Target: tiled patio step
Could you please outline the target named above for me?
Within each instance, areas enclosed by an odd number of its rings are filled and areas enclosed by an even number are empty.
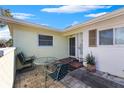
[[[80,63],[78,59],[70,57],[67,58],[61,59],[60,58],[59,63],[62,63],[70,65],[69,66],[69,70],[72,70],[70,71],[77,69],[84,66],[82,65],[81,61]]]

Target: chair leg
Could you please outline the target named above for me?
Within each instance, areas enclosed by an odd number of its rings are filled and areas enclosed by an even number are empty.
[[[47,78],[47,72],[45,72],[45,83],[44,81],[45,85],[45,88],[47,88],[47,80],[48,76]]]
[[[34,70],[36,66],[33,62],[31,65]]]

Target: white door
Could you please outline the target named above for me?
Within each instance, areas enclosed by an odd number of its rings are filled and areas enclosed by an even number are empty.
[[[78,59],[82,59],[83,57],[83,33],[81,32],[82,33],[78,33],[76,36],[76,56]]]

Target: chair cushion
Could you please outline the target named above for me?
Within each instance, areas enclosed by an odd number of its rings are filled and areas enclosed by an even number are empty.
[[[55,80],[60,80],[65,77],[65,76],[68,72],[68,65],[66,64],[59,64],[55,72],[54,72],[48,75],[52,77],[50,78],[53,78]]]
[[[57,78],[57,73],[53,72],[55,73],[50,73],[49,75],[52,79],[56,80]]]

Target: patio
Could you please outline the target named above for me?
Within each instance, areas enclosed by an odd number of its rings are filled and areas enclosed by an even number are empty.
[[[70,73],[71,76],[79,80],[89,86],[93,88],[124,88],[124,79],[120,78],[121,77],[114,76],[110,74],[104,72],[98,71],[95,72],[95,73],[87,71],[85,68],[80,68]]]
[[[62,80],[58,81],[54,81],[53,79],[49,78],[48,79],[46,83],[46,87],[49,88],[92,88],[90,87],[97,88],[103,88],[112,87],[110,88],[117,87],[124,87],[124,79],[123,79],[109,75],[107,75],[104,73],[98,71],[95,73],[86,72],[86,71],[83,67],[78,69],[77,69],[68,73]],[[15,81],[14,88],[45,88],[44,83],[44,81],[43,68],[42,66],[35,66],[37,67],[33,70],[28,71],[17,74]],[[97,82],[100,81],[102,82]]]
[[[42,69],[43,71],[43,67],[41,66],[35,66],[37,67],[33,70],[28,71],[17,74],[15,81],[14,88],[42,88],[46,87],[44,85],[44,77]],[[58,81],[54,81],[53,79],[49,78],[48,79],[46,83],[47,88],[77,88],[90,87],[88,86],[79,80],[71,76],[70,75],[70,74],[66,75],[62,80]]]
[[[37,67],[33,70],[30,70],[25,72],[21,72],[17,74],[15,81],[15,83],[14,87],[17,88],[44,88],[45,87],[44,84],[44,79],[43,66],[35,66]],[[51,80],[53,79],[48,79],[47,83],[47,87],[66,87],[64,85],[58,82]]]

